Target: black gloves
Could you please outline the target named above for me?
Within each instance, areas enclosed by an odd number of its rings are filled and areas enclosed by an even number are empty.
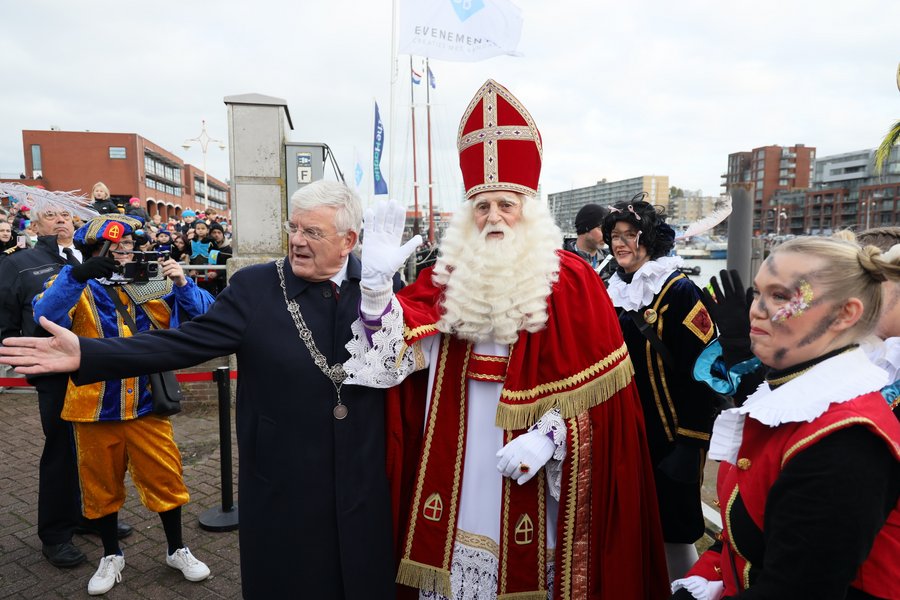
[[[700,477],[701,457],[701,450],[699,447],[691,446],[681,443],[676,443],[674,447],[665,458],[662,459],[657,466],[659,470],[671,479],[677,482],[684,483],[688,483],[699,482]]]
[[[719,275],[721,280],[721,289],[715,277],[709,280],[716,298],[712,297],[706,288],[701,290],[704,304],[718,326],[719,332],[718,339],[722,347],[723,359],[729,368],[752,357],[749,335],[750,326],[749,309],[752,302],[752,289],[745,289],[737,270],[722,270]]]
[[[114,273],[117,267],[117,262],[111,256],[98,256],[90,258],[78,265],[72,267],[71,272],[73,278],[77,281],[84,283],[91,279],[109,277]]]

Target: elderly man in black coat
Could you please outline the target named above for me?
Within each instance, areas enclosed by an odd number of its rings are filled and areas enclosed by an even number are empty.
[[[381,390],[341,385],[351,327],[359,312],[361,264],[351,252],[358,241],[362,212],[358,197],[341,183],[319,181],[299,190],[291,199],[291,218],[285,225],[291,241],[287,258],[246,268],[235,274],[208,313],[174,330],[157,331],[130,338],[99,340],[80,339],[44,321],[57,338],[22,338],[2,353],[40,353],[42,348],[50,352],[33,367],[35,357],[1,358],[24,372],[73,371],[78,384],[185,367],[219,356],[236,353],[239,370],[236,412],[239,455],[240,550],[244,598],[274,598],[385,599],[395,597],[390,498],[384,467],[384,420]]]

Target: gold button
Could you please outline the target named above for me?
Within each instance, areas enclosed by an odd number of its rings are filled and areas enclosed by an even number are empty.
[[[750,468],[751,464],[751,460],[747,458],[740,458],[737,463],[737,467],[742,470],[747,470]]]

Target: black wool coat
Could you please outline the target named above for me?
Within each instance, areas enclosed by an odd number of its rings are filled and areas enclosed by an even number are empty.
[[[241,571],[245,599],[291,598],[376,599],[394,598],[390,497],[385,473],[383,391],[357,386],[345,386],[340,394],[349,411],[345,420],[333,418],[336,395],[333,385],[315,365],[286,308],[274,262],[246,268],[235,274],[207,313],[175,330],[154,331],[125,339],[81,340],[82,358],[76,382],[81,383],[186,367],[219,356],[236,353],[238,366],[236,421],[239,458],[238,500]],[[318,347],[331,366],[350,357],[344,346],[351,337],[350,327],[358,314],[361,263],[351,254],[346,279],[336,302],[330,282],[312,283],[294,276],[286,261],[284,270],[288,297],[296,300]]]

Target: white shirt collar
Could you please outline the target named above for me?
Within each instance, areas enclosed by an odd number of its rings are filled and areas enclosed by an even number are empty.
[[[346,258],[341,269],[333,276],[329,279],[339,288],[347,277],[347,274],[349,258]]]

